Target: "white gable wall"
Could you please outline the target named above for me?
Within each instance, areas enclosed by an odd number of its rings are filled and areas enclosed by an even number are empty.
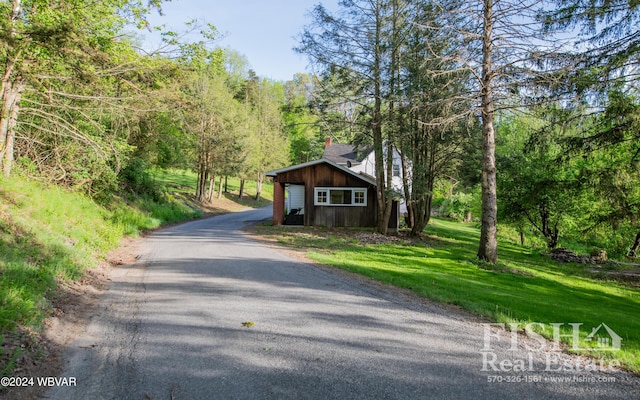
[[[357,173],[364,173],[371,176],[375,176],[375,153],[372,151],[362,160],[360,165],[352,166],[351,170]],[[400,172],[399,176],[392,176],[392,185],[394,190],[397,191],[404,196],[403,182],[402,177],[402,166],[400,153],[394,148],[393,153],[393,164],[397,165]],[[407,212],[405,200],[402,200],[400,204],[400,212],[405,213]],[[409,182],[411,182],[411,169],[409,166],[408,170],[409,178]],[[386,178],[386,170],[385,172],[385,180]]]

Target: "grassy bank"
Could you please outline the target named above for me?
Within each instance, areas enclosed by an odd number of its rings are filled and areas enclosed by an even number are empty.
[[[196,184],[196,176],[193,172],[178,170],[157,170],[152,173],[154,191],[158,193],[154,198],[127,193],[120,196],[112,196],[111,200],[102,205],[79,193],[71,192],[53,185],[44,185],[38,182],[17,176],[0,180],[0,333],[22,326],[37,329],[49,311],[50,299],[54,295],[59,282],[78,280],[86,269],[96,265],[103,260],[108,252],[118,246],[123,236],[135,236],[146,230],[153,229],[163,225],[200,217],[206,213],[220,213],[239,210],[248,207],[259,207],[269,204],[273,196],[272,185],[265,183],[261,200],[255,201],[256,182],[246,181],[244,198],[238,202],[240,181],[236,178],[228,178],[228,192],[223,194],[223,198],[205,206],[195,203],[192,198]]]
[[[584,341],[590,330],[604,322],[623,338],[622,351],[607,352],[606,356],[619,361],[631,370],[640,373],[640,288],[609,279],[604,270],[595,270],[585,264],[560,264],[541,254],[539,248],[524,248],[503,236],[500,241],[499,262],[496,266],[475,261],[479,234],[474,226],[438,219],[427,228],[425,240],[418,242],[405,240],[380,242],[375,236],[364,231],[347,231],[310,228],[291,230],[286,228],[258,227],[260,233],[282,244],[306,250],[309,257],[319,262],[361,274],[382,282],[409,289],[423,296],[434,300],[458,305],[467,310],[498,322],[518,322],[563,323],[568,333],[569,323],[584,323],[581,333],[581,347],[591,346],[591,342]],[[544,334],[551,335],[549,328]]]
[[[197,217],[202,214],[174,201],[158,202],[140,198],[128,203],[117,197],[105,208],[82,194],[70,192],[55,186],[46,186],[34,181],[18,177],[8,179],[0,178],[0,305],[0,329],[8,329],[21,326],[37,327],[46,314],[48,302],[59,281],[75,280],[81,277],[86,269],[94,266],[103,259],[108,251],[117,247],[124,235],[136,235],[142,231],[154,228],[166,223]]]
[[[229,179],[229,191],[221,200],[205,206],[195,203],[192,199],[196,182],[195,174],[185,171],[154,171],[153,197],[126,192],[100,204],[84,195],[17,176],[8,179],[0,177],[0,376],[10,376],[23,352],[34,353],[29,359],[46,356],[35,346],[28,345],[26,349],[20,343],[31,342],[41,329],[43,320],[51,314],[54,300],[65,283],[80,280],[88,270],[103,262],[108,252],[118,247],[124,236],[136,236],[143,232],[163,225],[200,217],[207,213],[221,213],[269,204],[272,194],[272,186],[265,185],[262,201],[255,201],[255,183],[246,182],[246,196],[241,203],[237,201],[238,179]]]

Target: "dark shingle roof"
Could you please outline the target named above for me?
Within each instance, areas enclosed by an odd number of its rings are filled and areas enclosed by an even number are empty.
[[[326,147],[323,156],[323,158],[333,161],[333,162],[341,165],[345,165],[349,162],[353,165],[359,165],[362,160],[369,152],[362,148],[357,148],[356,146],[348,144],[333,144]]]

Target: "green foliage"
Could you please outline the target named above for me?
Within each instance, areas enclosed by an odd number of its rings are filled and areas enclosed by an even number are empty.
[[[463,192],[457,192],[448,197],[442,199],[442,201],[438,208],[438,212],[439,214],[453,219],[459,221],[464,221],[467,217],[468,214],[479,216],[480,214],[480,202],[481,200],[479,191],[477,187],[476,190],[469,193]]]
[[[309,98],[313,95],[314,85],[314,79],[311,75],[297,74],[292,81],[287,82],[285,88],[286,101],[283,107],[284,128],[288,133],[290,144],[289,156],[291,163],[297,164],[321,158],[324,150],[324,138],[321,138],[322,133],[319,127],[319,119],[312,111],[309,107]]]
[[[144,160],[147,165],[162,168],[188,168],[192,163],[192,154],[193,142],[173,111],[165,110],[159,110],[143,115],[140,119],[137,130],[133,131],[128,139],[129,144],[134,147],[132,158]]]
[[[531,115],[504,115],[498,126],[499,139],[498,158],[500,197],[499,207],[500,220],[512,223],[525,238],[533,239],[530,226],[537,230],[532,234],[544,236],[551,248],[559,243],[583,247],[587,253],[591,247],[606,249],[609,257],[620,259],[629,252],[640,229],[639,221],[640,187],[640,168],[637,158],[639,150],[637,137],[638,106],[634,96],[611,92],[604,112],[591,115],[584,110],[555,106],[541,108]]]
[[[572,208],[577,206],[576,200],[580,190],[576,175],[576,170],[572,165],[558,161],[563,151],[559,143],[562,137],[568,135],[558,128],[554,129],[545,124],[544,119],[553,117],[559,110],[551,108],[539,110],[535,115],[519,116],[515,115],[504,117],[498,125],[498,135],[502,138],[498,150],[498,167],[501,172],[498,183],[501,190],[499,212],[501,219],[521,225],[530,224],[547,238],[549,248],[558,246],[561,231],[571,217]]]
[[[119,177],[122,189],[128,192],[141,196],[145,196],[157,201],[162,197],[162,187],[159,187],[148,170],[146,162],[135,157],[134,159],[130,160],[128,165],[120,172]]]
[[[18,2],[4,2],[0,10],[0,20],[3,24],[3,49],[0,53],[0,62],[3,66],[3,82],[0,139],[0,147],[14,135],[16,130],[20,132],[13,149],[3,152],[5,175],[11,171],[14,151],[19,159],[29,158],[39,175],[63,184],[82,187],[84,191],[93,195],[112,190],[120,164],[127,158],[131,150],[126,139],[129,128],[135,126],[134,115],[140,104],[140,96],[148,87],[143,75],[150,69],[144,64],[148,60],[136,52],[121,31],[127,23],[141,20],[157,0],[144,5],[138,0],[97,1],[93,0],[59,1],[53,7],[46,1],[33,0]],[[14,117],[6,122],[10,113]]]
[[[594,92],[605,93],[612,88],[630,85],[637,88],[638,78],[629,71],[637,64],[637,59],[640,49],[640,39],[637,34],[637,26],[640,19],[640,7],[636,1],[618,0],[556,0],[556,7],[550,9],[540,15],[548,29],[560,28],[574,35],[578,31],[582,40],[577,52],[564,54],[562,66],[549,72],[554,78],[562,76],[550,86],[560,92],[576,93],[590,98]]]

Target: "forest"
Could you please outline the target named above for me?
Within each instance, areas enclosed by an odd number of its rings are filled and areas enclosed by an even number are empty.
[[[192,194],[199,203],[213,202],[226,177],[239,178],[241,197],[245,180],[256,181],[258,199],[268,170],[321,158],[326,136],[337,142],[373,146],[375,151],[379,232],[385,233],[393,199],[404,198],[409,208],[405,222],[412,235],[420,235],[434,214],[476,222],[482,227],[477,257],[494,264],[498,258],[497,229],[516,229],[523,244],[530,241],[551,249],[573,242],[618,259],[635,258],[640,247],[640,103],[638,99],[639,11],[637,2],[592,0],[512,1],[343,0],[335,13],[318,4],[310,13],[295,50],[308,57],[314,73],[298,74],[286,83],[259,77],[242,54],[218,47],[216,26],[190,23],[179,33],[149,26],[146,16],[162,10],[161,0],[9,0],[0,2],[0,64],[2,68],[0,127],[0,161],[5,179],[20,176],[73,190],[107,206],[116,197],[143,196],[157,203],[168,199],[151,178],[151,170],[174,168],[193,170],[198,178]],[[406,190],[398,194],[390,188],[391,164],[384,155],[399,150]],[[139,33],[157,30],[162,36],[162,48],[142,49]]]

